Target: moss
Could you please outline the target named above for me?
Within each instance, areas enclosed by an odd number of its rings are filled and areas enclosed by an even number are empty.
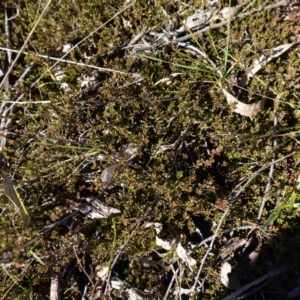
[[[31,217],[31,229],[23,232],[20,218],[4,196],[0,200],[2,211],[0,230],[0,244],[3,263],[9,265],[10,278],[2,274],[0,292],[3,296],[10,288],[10,298],[25,297],[31,292],[37,300],[49,294],[50,278],[53,271],[62,273],[64,299],[77,299],[84,290],[83,281],[91,294],[94,290],[89,281],[100,286],[96,272],[100,269],[113,263],[113,273],[138,289],[151,291],[158,299],[164,296],[173,275],[170,264],[177,268],[180,261],[175,251],[179,236],[184,247],[188,247],[196,228],[190,214],[203,216],[204,220],[219,222],[239,187],[262,166],[297,149],[299,142],[299,61],[296,47],[268,64],[263,71],[249,82],[249,89],[242,101],[255,101],[268,97],[268,108],[253,120],[231,112],[217,82],[227,83],[230,68],[237,73],[248,69],[265,49],[291,42],[294,36],[294,25],[281,19],[277,10],[260,13],[231,24],[227,64],[224,50],[227,46],[227,27],[222,27],[192,38],[191,43],[207,54],[224,73],[223,79],[201,58],[192,53],[186,53],[176,45],[151,50],[146,56],[156,57],[159,61],[137,54],[128,53],[120,49],[145,28],[158,32],[170,24],[164,10],[174,19],[180,7],[178,3],[137,1],[134,5],[96,32],[72,51],[66,59],[129,73],[97,72],[96,84],[83,88],[79,85],[84,76],[92,73],[91,68],[60,63],[70,90],[64,93],[51,70],[52,61],[37,57],[35,53],[61,57],[58,48],[69,43],[73,46],[114,15],[124,5],[119,1],[96,1],[90,0],[51,4],[49,10],[35,31],[25,50],[30,53],[20,60],[14,70],[14,76],[20,76],[28,63],[34,61],[35,67],[18,88],[10,93],[18,93],[26,104],[18,106],[14,113],[14,135],[3,152],[4,160],[2,172],[11,175]],[[201,275],[205,282],[201,299],[219,299],[229,294],[219,281],[219,258],[224,248],[224,242],[231,228],[256,222],[269,174],[268,168],[258,174],[243,191],[225,219]],[[299,213],[285,209],[262,239],[262,254],[269,262],[280,265],[286,260],[298,268],[300,258],[289,250],[298,245],[298,231]],[[266,220],[273,208],[282,201],[282,194],[291,192],[297,173],[299,152],[276,164],[268,203],[264,210],[262,223]],[[121,215],[114,219],[89,220],[83,213],[76,214],[34,242],[30,248],[22,247],[50,224],[67,216],[88,197],[99,196],[102,202],[121,211]],[[20,50],[41,9],[36,2],[22,0],[19,4],[20,16],[14,20],[13,47]],[[121,172],[107,189],[100,179],[102,170],[118,161]],[[147,222],[160,222],[164,227],[159,237],[167,242],[176,241],[171,251],[164,250],[155,244],[156,233],[153,228],[147,228]],[[190,270],[182,265],[181,284],[184,288],[192,287],[197,270]],[[129,160],[123,157],[124,147],[133,143],[139,148],[136,156]],[[202,247],[192,253],[198,268],[207,248]],[[281,132],[273,136],[273,107],[275,107]],[[181,72],[169,85],[156,82],[176,72]],[[148,256],[152,257],[157,265],[144,267],[139,259]],[[244,42],[240,33],[245,30],[251,33],[251,44]],[[258,262],[257,275],[263,274],[265,267],[263,259]],[[284,277],[285,291],[291,290],[294,285]],[[270,151],[265,150],[274,140],[276,136],[278,146]],[[29,248],[43,261],[43,266],[30,254]],[[241,232],[235,237],[248,239],[247,232]],[[45,73],[37,85],[30,86]],[[279,102],[272,101],[283,92]],[[6,38],[1,26],[0,38]],[[13,277],[19,285],[11,286]],[[50,103],[33,103],[45,99]],[[261,5],[264,1],[257,1],[255,6]],[[139,81],[131,73],[139,74]],[[268,288],[275,290],[271,283]]]

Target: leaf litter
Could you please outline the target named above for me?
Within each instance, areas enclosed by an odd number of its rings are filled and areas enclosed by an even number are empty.
[[[244,73],[238,78],[236,83],[233,82],[234,85],[235,83],[238,87],[245,88],[247,87],[248,79],[254,77],[261,69],[265,67],[267,63],[274,59],[278,57],[287,51],[293,46],[297,43],[291,43],[289,44],[285,44],[276,47],[270,50],[265,50],[264,54],[260,56],[260,58],[254,61],[249,71]],[[243,116],[246,116],[252,118],[256,116],[258,112],[263,111],[265,106],[266,98],[262,99],[261,100],[251,104],[248,104],[240,101],[234,96],[230,93],[224,88],[221,89],[226,99],[228,104],[232,107],[233,111]]]

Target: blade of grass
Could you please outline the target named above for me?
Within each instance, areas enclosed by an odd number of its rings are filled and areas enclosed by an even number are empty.
[[[7,276],[13,281],[13,283],[23,290],[25,290],[25,288],[21,286],[11,273],[7,270],[5,266],[2,266],[2,269]]]
[[[157,58],[145,55],[140,56],[142,57],[159,62],[164,63],[165,63],[175,66],[191,70],[201,71],[207,73],[211,73],[211,71],[210,71],[196,67],[193,67],[180,64],[169,62],[162,59]]]
[[[26,228],[29,224],[30,219],[27,211],[23,202],[21,198],[18,194],[12,182],[12,181],[7,175],[1,174],[3,181],[4,192],[6,196],[7,196],[16,207],[21,215],[23,222],[24,227]]]
[[[298,207],[300,203],[296,203],[295,205],[295,201],[297,197],[300,192],[300,175],[299,175],[295,185],[294,189],[289,198],[287,201],[285,201],[275,208],[271,214],[268,218],[266,222],[263,224],[262,229],[266,229],[269,226],[273,224],[273,223],[278,217],[281,211],[286,208],[292,209]]]
[[[295,204],[295,201],[297,197],[300,192],[300,173],[297,179],[296,184],[292,193],[289,200],[290,202],[290,208],[294,208]]]
[[[30,249],[29,251],[32,256],[42,265],[44,265],[44,263],[40,257],[32,250]]]

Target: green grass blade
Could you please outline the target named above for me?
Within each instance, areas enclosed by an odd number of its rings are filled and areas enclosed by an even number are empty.
[[[42,265],[44,265],[44,262],[42,260],[34,251],[30,249],[30,251],[29,251],[32,256]]]

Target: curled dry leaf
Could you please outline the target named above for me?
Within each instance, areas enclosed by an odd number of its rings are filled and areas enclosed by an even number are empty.
[[[101,203],[98,199],[94,200],[92,200],[88,197],[84,199],[91,203],[81,208],[80,207],[80,211],[88,216],[89,218],[94,219],[100,219],[119,216],[118,215],[122,212],[120,210],[112,207],[107,206]]]
[[[154,84],[154,86],[159,84],[160,83],[164,83],[168,85],[172,83],[175,77],[176,77],[183,74],[184,73],[173,73],[168,76],[158,81]]]
[[[122,294],[127,297],[127,299],[137,300],[148,299],[153,299],[153,295],[147,292],[142,291],[135,288],[127,288]]]
[[[168,251],[172,248],[172,242],[165,241],[159,238],[158,235],[161,232],[163,227],[161,223],[157,222],[147,222],[144,227],[147,228],[152,227],[153,225],[155,232],[156,230],[156,245],[163,248],[164,249]]]
[[[179,287],[176,287],[173,293],[173,294],[176,298],[173,299],[181,299],[181,296],[184,295],[194,296],[195,294],[199,294],[201,292],[201,288],[199,287],[195,288],[193,287],[189,289],[178,286]]]
[[[258,112],[263,110],[264,108],[265,103],[266,99],[263,99],[255,103],[250,104],[246,104],[238,100],[232,95],[223,88],[222,90],[224,95],[225,95],[227,101],[230,106],[233,107],[233,111],[241,115],[250,117],[251,118],[255,116]]]
[[[221,274],[221,281],[224,286],[228,288],[229,288],[229,276],[227,276],[231,273],[232,269],[231,264],[228,262],[224,262],[221,267],[221,271],[220,276]]]
[[[292,47],[296,43],[292,43],[288,44],[284,44],[269,50],[265,50],[263,55],[258,59],[254,61],[251,68],[246,72],[240,75],[237,79],[237,86],[244,88],[247,86],[248,79],[254,76],[258,72],[269,62],[273,59],[278,57]],[[222,89],[223,93],[226,98],[228,103],[233,107],[233,111],[242,115],[247,116],[251,118],[255,116],[258,112],[263,110],[266,99],[263,99],[255,103],[251,104],[246,104],[238,100],[232,95],[223,88]]]
[[[191,257],[183,247],[180,242],[179,242],[177,246],[176,250],[178,257],[182,259],[189,267],[196,265],[196,260]]]
[[[260,70],[269,62],[273,59],[278,57],[288,50],[289,49],[294,45],[296,45],[293,43],[289,43],[291,44],[284,44],[274,48],[270,50],[265,50],[265,54],[264,54],[258,59],[253,62],[253,65],[247,73],[248,78],[252,77]]]
[[[227,20],[232,18],[236,16],[240,10],[248,4],[252,0],[247,0],[243,2],[242,1],[241,5],[234,6],[230,7],[226,7],[221,10],[220,13],[223,18],[223,19]]]
[[[98,278],[99,277],[102,282],[106,280],[108,276],[109,272],[109,267],[107,266],[102,267],[97,273]]]
[[[121,292],[121,296],[127,299],[135,300],[150,299],[154,299],[152,294],[146,291],[143,291],[133,287],[126,282],[120,279],[116,276],[113,276],[110,283],[111,283],[111,287],[114,289],[120,290]]]
[[[113,289],[117,289],[119,290],[123,288],[124,285],[125,287],[126,283],[122,280],[120,279],[116,276],[112,276],[111,281],[111,286]]]
[[[227,242],[225,246],[226,250],[221,255],[222,260],[225,261],[225,260],[227,261],[233,258],[234,254],[234,252],[238,249],[243,247],[247,244],[247,240],[245,239],[238,239],[232,238]]]
[[[241,286],[241,280],[244,279],[249,279],[252,271],[254,268],[257,262],[259,254],[259,252],[257,252],[253,251],[247,255],[240,257],[237,262],[237,265],[233,271],[231,265],[231,264],[227,261],[222,264],[220,273],[221,279],[222,284],[231,290],[236,290],[240,288]]]
[[[168,251],[172,248],[172,244],[170,242],[166,241],[165,241],[161,239],[157,236],[156,237],[156,245],[163,248],[164,249]]]
[[[137,154],[139,147],[137,144],[131,143],[127,145],[124,148],[123,152],[121,154],[122,159],[126,159],[129,160],[134,158]]]
[[[155,230],[157,235],[162,231],[163,225],[161,223],[157,222],[147,222],[144,226],[144,228],[148,228],[153,226]]]
[[[194,30],[192,29],[197,28],[203,26],[214,19],[215,12],[217,11],[216,7],[211,9],[206,10],[202,11],[198,11],[192,15],[188,17],[187,18],[184,22],[184,25],[180,27],[177,31],[178,32],[184,32],[190,30]]]

